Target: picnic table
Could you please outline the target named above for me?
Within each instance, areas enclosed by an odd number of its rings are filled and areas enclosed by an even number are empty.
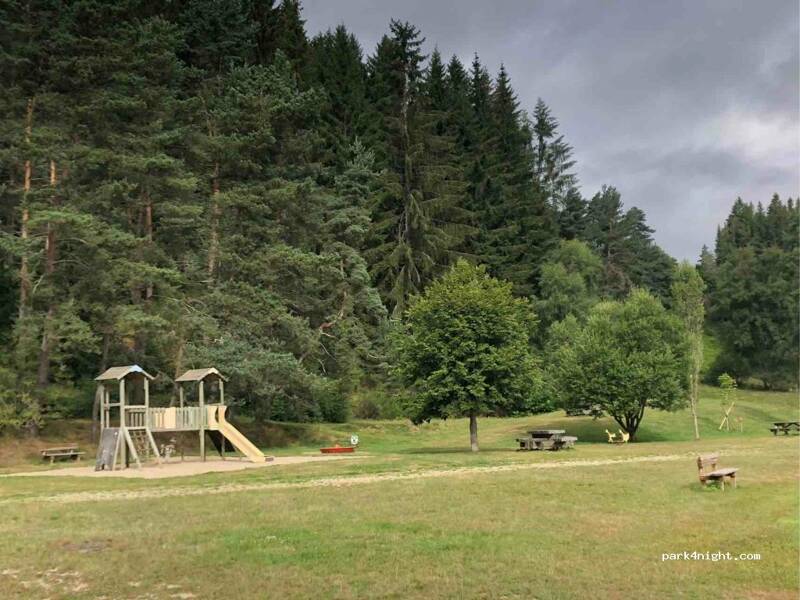
[[[56,447],[44,449],[40,451],[43,459],[50,459],[51,464],[53,464],[56,458],[71,458],[76,460],[80,460],[81,456],[85,454],[85,452],[79,451],[79,447],[76,445],[71,446]]]
[[[566,448],[572,448],[578,437],[565,435],[566,431],[558,429],[550,430],[534,430],[528,431],[528,437],[516,438],[519,445],[519,450],[526,450],[530,451],[537,450],[550,450],[555,451]]]
[[[785,422],[775,422],[770,429],[776,437],[780,431],[786,435],[787,435],[793,430],[800,433],[800,421],[789,421]]]

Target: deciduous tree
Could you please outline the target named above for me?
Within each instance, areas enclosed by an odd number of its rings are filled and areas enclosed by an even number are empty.
[[[674,410],[684,406],[689,384],[689,350],[684,326],[678,317],[668,312],[654,296],[643,290],[634,290],[625,300],[602,302],[594,307],[585,325],[573,328],[571,337],[563,337],[564,344],[554,351],[553,361],[558,391],[563,407],[569,411],[593,410],[598,407],[613,418],[634,439],[647,409]]]
[[[538,408],[537,399],[538,371],[530,344],[535,324],[535,317],[529,301],[513,297],[511,285],[488,276],[485,267],[475,266],[461,260],[445,276],[430,285],[424,293],[413,300],[393,338],[397,374],[410,388],[411,393],[406,406],[407,415],[416,423],[436,418],[468,417],[470,422],[470,442],[472,451],[478,451],[477,418],[486,415],[508,415],[532,412]]]

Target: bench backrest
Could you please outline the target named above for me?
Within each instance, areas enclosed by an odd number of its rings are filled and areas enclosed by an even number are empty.
[[[701,474],[708,470],[712,471],[716,469],[719,458],[719,454],[708,454],[710,455],[698,456],[697,461],[698,468]]]

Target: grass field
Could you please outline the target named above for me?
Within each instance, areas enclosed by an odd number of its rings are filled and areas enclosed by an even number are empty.
[[[242,426],[254,437],[283,444],[267,451],[279,454],[313,453],[320,443],[345,440],[355,431],[362,438],[359,459],[159,480],[4,477],[0,481],[0,595],[4,598],[439,598],[797,598],[800,436],[774,438],[767,429],[774,420],[798,419],[797,394],[738,392],[736,415],[743,417],[743,432],[718,432],[722,401],[717,390],[704,387],[701,408],[702,441],[694,442],[689,413],[648,413],[638,443],[622,447],[605,444],[604,428],[617,429],[610,421],[563,417],[563,412],[518,419],[479,420],[480,454],[469,454],[467,423],[459,420],[414,427],[402,421],[310,426]],[[556,453],[515,453],[514,437],[535,426],[563,427],[580,438],[576,450]],[[703,489],[698,482],[694,456],[720,450],[723,465],[740,467],[738,490]],[[760,560],[662,561],[662,553],[686,552],[760,553]],[[31,466],[10,464],[28,455],[23,441],[6,453],[6,472]],[[70,435],[68,430],[58,429],[52,439]]]

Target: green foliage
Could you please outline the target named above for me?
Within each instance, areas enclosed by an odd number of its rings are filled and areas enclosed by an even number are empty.
[[[558,121],[552,114],[551,110],[540,97],[534,109],[532,128],[535,137],[534,146],[534,173],[539,186],[547,197],[550,204],[562,212],[567,206],[567,196],[575,193],[574,186],[577,182],[577,177],[569,171],[576,164],[572,157],[572,147],[564,141],[563,135],[558,135]]]
[[[39,426],[42,422],[42,416],[39,403],[32,395],[29,390],[19,388],[16,384],[14,374],[10,369],[0,367],[0,433]]]
[[[392,415],[395,392],[385,386],[387,315],[401,316],[411,296],[421,294],[460,258],[487,264],[489,274],[511,282],[516,295],[533,297],[545,326],[571,316],[580,324],[598,297],[622,297],[633,284],[667,294],[672,261],[656,247],[640,210],[622,211],[618,195],[609,187],[587,204],[576,187],[573,156],[550,108],[540,101],[528,117],[503,66],[493,79],[476,55],[470,66],[422,51],[424,37],[413,24],[395,21],[369,57],[344,25],[308,40],[299,1],[193,0],[175,3],[15,1],[0,4],[2,37],[0,102],[0,343],[7,347],[0,364],[15,373],[10,388],[32,408],[26,419],[33,430],[41,417],[85,413],[91,399],[81,384],[109,365],[136,363],[159,375],[154,387],[168,392],[175,376],[186,368],[214,364],[232,376],[229,397],[258,419],[341,420],[362,386],[384,390],[369,411]],[[771,204],[760,225],[723,235],[719,246],[728,249],[756,235],[782,248],[791,240],[792,219],[779,202]],[[712,276],[725,290],[728,273],[722,266]],[[575,240],[584,240],[603,262],[599,277],[596,258]]]
[[[582,236],[603,260],[604,267],[603,286],[603,296],[610,298],[622,298],[634,287],[643,287],[655,294],[664,302],[669,298],[671,279],[675,261],[656,245],[652,238],[653,230],[646,224],[644,213],[635,206],[624,212],[620,194],[615,188],[605,186],[588,203],[586,221]]]
[[[596,406],[607,413],[634,437],[647,409],[674,410],[684,406],[689,383],[689,348],[684,327],[678,318],[666,311],[657,299],[644,290],[633,290],[626,300],[602,302],[593,308],[585,325],[581,327],[573,320],[555,328],[550,374],[555,380],[553,387],[558,391],[562,405],[568,412],[591,411]]]
[[[367,139],[376,146],[378,162],[386,167],[379,182],[379,189],[373,211],[373,226],[370,247],[365,254],[371,265],[370,271],[387,305],[395,317],[402,313],[410,296],[419,292],[449,264],[457,248],[471,230],[468,224],[469,214],[460,204],[466,186],[457,162],[454,141],[438,127],[438,114],[432,110],[426,97],[422,66],[424,58],[419,48],[424,40],[412,24],[391,21],[391,36],[385,36],[368,64],[369,88],[374,100],[376,126]]]
[[[529,345],[536,321],[530,304],[525,300],[513,297],[510,284],[489,277],[484,266],[476,267],[460,260],[443,278],[431,284],[424,294],[413,301],[392,339],[396,361],[395,374],[413,390],[404,409],[415,424],[435,418],[487,415],[508,415],[532,412],[541,407],[537,395],[537,383],[540,377]]]
[[[390,388],[378,387],[371,387],[358,390],[351,399],[352,413],[353,417],[360,419],[379,419],[384,420],[395,419],[399,419],[403,417],[403,408],[402,403],[399,398],[399,392]]]
[[[703,343],[703,326],[705,318],[704,291],[706,286],[700,274],[696,268],[685,261],[676,266],[671,289],[671,304],[674,311],[684,322],[687,332],[692,339],[693,355],[698,371],[703,361],[702,357]]]
[[[559,246],[546,255],[541,270],[539,293],[535,301],[536,312],[544,328],[564,319],[570,314],[581,320],[585,320],[591,307],[599,300],[603,263],[585,243],[578,240],[562,240]]]
[[[736,389],[737,385],[735,379],[728,374],[724,373],[719,376],[717,380],[720,388],[724,390],[727,394]]]
[[[725,224],[718,232],[715,264],[705,257],[703,275],[709,282],[710,324],[720,340],[721,352],[709,375],[713,377],[727,370],[741,383],[752,377],[760,379],[767,388],[788,388],[797,386],[800,343],[800,273],[797,268],[800,257],[797,229],[800,214],[797,203],[790,199],[784,203],[775,195],[767,211],[737,199]]]
[[[690,398],[695,427],[695,434],[699,439],[699,428],[697,424],[697,409],[699,393],[700,374],[703,364],[703,351],[704,347],[703,330],[705,314],[704,294],[705,284],[699,271],[685,260],[675,268],[671,290],[671,302],[673,311],[683,322],[689,346],[689,360]]]

